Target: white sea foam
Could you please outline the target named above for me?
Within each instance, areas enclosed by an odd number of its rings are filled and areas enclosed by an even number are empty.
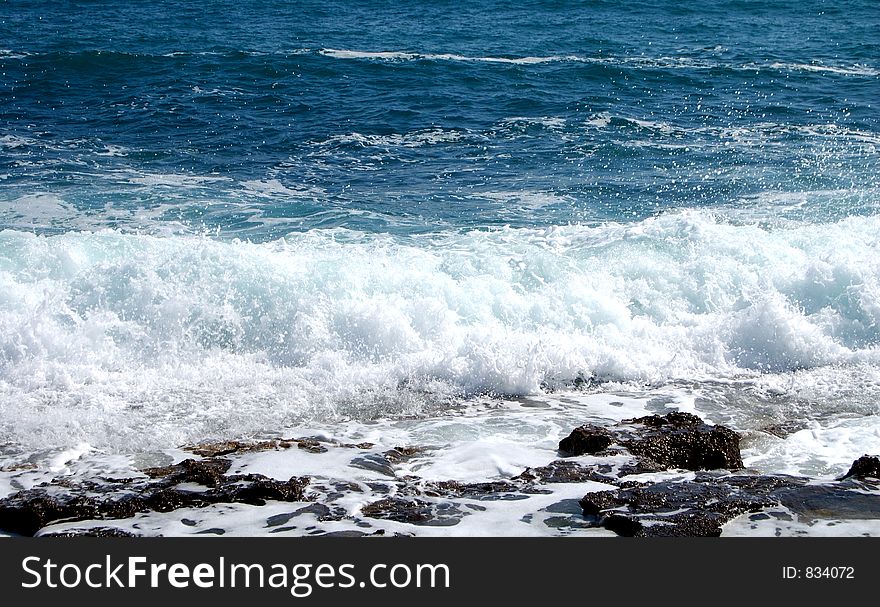
[[[606,112],[602,112],[595,115],[588,120],[586,123],[595,128],[605,128],[609,126],[611,122],[611,117],[610,113]]]
[[[254,180],[240,182],[244,189],[251,193],[259,196],[272,197],[312,198],[325,195],[325,191],[321,188],[312,186],[287,186],[277,179],[269,179],[265,180]]]
[[[462,131],[432,128],[403,133],[394,133],[381,135],[354,133],[335,135],[317,144],[321,146],[356,144],[367,147],[402,147],[415,148],[435,144],[453,142],[461,140],[465,135]]]
[[[880,217],[852,217],[833,224],[801,224],[772,230],[728,223],[704,212],[690,211],[659,216],[639,223],[450,233],[404,238],[337,230],[315,231],[264,244],[216,241],[200,237],[132,235],[110,231],[45,237],[14,231],[0,232],[0,429],[3,439],[48,446],[81,439],[99,447],[171,446],[206,436],[253,432],[297,420],[416,414],[445,406],[453,398],[484,393],[535,394],[591,374],[607,379],[648,382],[784,373],[805,369],[859,365],[873,373],[880,361]]]
[[[180,187],[201,187],[209,184],[218,182],[231,181],[231,178],[213,175],[166,174],[135,174],[128,179],[129,183],[138,185],[151,186]]]
[[[794,71],[802,71],[822,73],[828,73],[844,75],[869,76],[876,76],[880,75],[880,71],[870,66],[859,64],[840,66],[827,65],[816,63],[796,63],[774,62],[769,65],[770,68],[781,70]]]
[[[502,121],[502,125],[524,125],[529,126],[534,125],[541,126],[553,130],[563,129],[566,124],[566,119],[558,116],[544,116],[540,117],[515,117],[507,118]]]
[[[496,63],[526,65],[563,61],[575,61],[579,59],[574,56],[532,56],[518,57],[468,56],[451,53],[421,53],[394,51],[361,51],[338,49],[320,49],[319,54],[338,59],[361,59],[395,61],[406,61],[421,60]]]
[[[68,225],[79,225],[80,219],[77,215],[76,209],[57,195],[48,193],[36,193],[17,197],[11,204],[0,206],[0,222],[7,226],[13,226],[19,229],[30,229],[49,226],[61,223]]]
[[[0,147],[9,150],[33,145],[37,143],[37,141],[31,138],[9,135],[0,136]]]
[[[622,56],[590,56],[569,54],[558,55],[510,57],[467,55],[452,53],[425,53],[402,51],[367,51],[325,48],[316,52],[322,55],[336,59],[353,60],[372,60],[398,62],[422,60],[530,65],[562,62],[617,66],[648,69],[697,70],[715,69],[797,71],[821,74],[876,77],[880,72],[877,68],[866,64],[828,65],[816,62],[756,62],[740,63],[724,61],[714,57],[695,57],[684,54],[657,56],[644,55]],[[307,48],[299,52],[308,52]]]
[[[10,50],[11,49],[0,49],[0,60],[5,59],[20,59],[29,56],[29,53]]]
[[[469,198],[476,199],[488,199],[510,204],[514,209],[538,209],[550,206],[568,203],[571,204],[574,200],[571,196],[558,194],[553,192],[545,191],[512,190],[510,191],[500,191],[486,192],[474,195]]]

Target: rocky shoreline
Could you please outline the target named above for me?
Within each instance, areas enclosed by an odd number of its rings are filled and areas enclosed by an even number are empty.
[[[432,481],[401,472],[401,464],[429,453],[427,446],[402,446],[380,452],[369,442],[351,444],[311,438],[218,442],[185,448],[193,456],[167,466],[141,469],[130,476],[60,476],[0,499],[0,532],[23,536],[82,535],[114,536],[161,535],[142,523],[157,514],[181,514],[179,524],[196,526],[191,513],[239,505],[267,509],[260,522],[264,533],[297,532],[310,535],[412,535],[421,527],[456,527],[464,518],[493,508],[497,516],[511,511],[512,522],[534,516],[506,505],[540,496],[549,498],[542,510],[545,525],[571,533],[598,528],[622,536],[720,536],[726,523],[741,516],[755,522],[770,520],[880,520],[880,457],[865,455],[856,459],[847,475],[832,481],[793,476],[756,474],[743,469],[738,433],[722,425],[710,425],[691,414],[678,412],[628,419],[611,426],[582,425],[559,442],[558,459],[503,479],[486,482]],[[241,470],[248,456],[274,452],[280,459],[298,450],[321,458],[344,452],[351,467],[369,472],[373,480],[336,479],[304,474],[283,479]],[[553,488],[564,485],[578,499],[556,496]],[[199,533],[224,534],[223,526],[202,528]]]

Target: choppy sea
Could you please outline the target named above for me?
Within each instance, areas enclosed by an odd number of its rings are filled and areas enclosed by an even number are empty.
[[[57,473],[84,461],[160,462],[181,445],[211,440],[305,433],[384,445],[429,444],[436,449],[407,472],[427,478],[492,479],[545,463],[569,429],[587,421],[606,423],[649,412],[688,411],[742,432],[744,461],[754,471],[834,478],[880,442],[880,7],[874,0],[681,1],[358,2],[160,1],[18,1],[0,3],[0,455],[11,469],[23,461]],[[347,462],[324,459],[314,472],[356,477]],[[491,519],[466,533],[512,532]],[[7,495],[25,483],[5,475],[0,492]]]

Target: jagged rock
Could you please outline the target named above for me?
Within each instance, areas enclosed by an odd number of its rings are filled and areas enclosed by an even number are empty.
[[[716,481],[717,477],[701,477],[692,481],[669,481],[648,485],[588,494],[579,502],[586,516],[595,518],[597,524],[624,536],[719,536],[724,523],[745,512],[754,512],[780,503],[770,492],[779,485],[774,482],[761,482],[766,477],[754,477],[736,487],[732,484]]]
[[[586,454],[595,454],[607,448],[614,442],[611,433],[604,428],[590,424],[586,424],[575,429],[571,432],[569,436],[561,440],[559,444],[559,451],[567,455],[574,456]]]
[[[670,481],[587,494],[580,502],[585,516],[596,524],[626,536],[718,536],[726,522],[746,512],[758,512],[773,507],[783,507],[808,519],[832,518],[855,519],[880,519],[877,496],[865,493],[858,484],[835,483],[823,484],[810,483],[809,479],[789,476],[734,476],[700,473],[691,481]]]
[[[685,413],[671,413],[665,416],[654,415],[626,421],[625,423],[642,426],[649,429],[635,438],[622,443],[633,454],[647,458],[667,468],[682,468],[691,470],[738,469],[743,467],[739,447],[740,436],[731,429],[718,425],[713,426],[705,423],[697,416]]]
[[[315,453],[323,453],[328,451],[327,447],[323,445],[321,441],[314,438],[286,438],[252,442],[238,441],[233,440],[186,446],[184,449],[202,457],[216,457],[236,454],[272,450],[286,449],[296,446],[301,449]],[[355,448],[369,448],[373,445],[369,443],[361,443],[357,445],[343,444],[337,446]]]
[[[0,501],[0,529],[22,535],[33,535],[40,529],[51,523],[61,521],[118,519],[134,517],[137,513],[147,511],[168,512],[182,508],[199,508],[218,503],[244,503],[261,506],[267,501],[305,501],[304,491],[310,479],[293,477],[287,481],[279,481],[260,475],[224,475],[231,465],[230,460],[215,458],[203,460],[186,460],[172,466],[148,469],[144,472],[153,480],[129,479],[102,482],[84,481],[77,484],[56,482],[21,491]],[[184,483],[205,486],[204,490],[178,487]]]
[[[188,459],[174,465],[157,468],[150,468],[143,470],[146,475],[155,479],[162,479],[165,486],[184,482],[191,482],[208,486],[215,486],[221,482],[224,475],[231,466],[231,460],[219,458],[200,460]]]
[[[850,469],[840,480],[843,480],[851,477],[862,478],[872,477],[870,478],[880,479],[880,457],[876,456],[863,455],[863,456],[854,461]]]
[[[455,504],[448,502],[431,502],[415,498],[391,497],[368,504],[362,508],[361,513],[365,516],[372,518],[383,519],[423,526],[452,526],[457,524],[467,513],[463,511]]]
[[[560,451],[566,455],[601,454],[612,444],[620,445],[632,454],[641,457],[646,470],[676,468],[693,470],[716,469],[738,469],[743,467],[739,449],[739,434],[723,426],[706,424],[699,417],[686,413],[674,412],[664,416],[654,415],[635,419],[625,420],[610,428],[602,428],[591,425],[580,426],[558,444]]]
[[[305,450],[312,453],[323,453],[328,451],[327,447],[323,446],[319,441],[311,439],[300,439],[297,444],[299,449]]]
[[[617,473],[618,477],[664,471],[667,467],[649,458],[643,457],[636,457],[633,461],[620,466]]]
[[[368,442],[363,442],[354,444],[348,443],[343,443],[339,445],[342,447],[349,448],[353,448],[365,450],[374,447],[374,443]]]

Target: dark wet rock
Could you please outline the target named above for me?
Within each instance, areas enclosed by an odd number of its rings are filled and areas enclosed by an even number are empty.
[[[364,537],[370,534],[361,531],[355,530],[346,530],[342,531],[338,531],[323,533],[322,532],[321,537]],[[380,530],[384,532],[384,530]]]
[[[553,484],[558,483],[570,483],[591,481],[595,482],[617,484],[617,479],[612,473],[614,468],[610,465],[604,464],[586,466],[574,462],[562,460],[556,460],[545,466],[528,469],[513,479],[534,482]]]
[[[341,508],[331,508],[324,504],[318,503],[313,503],[298,509],[293,512],[274,515],[267,518],[266,527],[275,527],[286,524],[293,519],[301,516],[305,514],[313,514],[320,522],[341,520],[346,516],[346,511]]]
[[[335,481],[331,480],[324,483],[319,483],[311,486],[311,488],[316,490],[323,495],[324,501],[328,503],[333,502],[346,496],[352,493],[363,493],[364,491],[360,484],[353,481]]]
[[[853,477],[863,479],[869,477],[880,480],[880,457],[876,456],[863,455],[863,456],[854,461],[850,469],[840,480],[842,480]]]
[[[341,491],[344,491],[360,493],[363,492],[363,489],[358,482],[345,481],[341,481],[334,484],[334,487]]]
[[[302,439],[297,442],[298,448],[312,453],[323,453],[328,451],[327,447],[323,446],[319,441],[311,439]]]
[[[283,440],[272,440],[252,442],[237,441],[231,440],[211,443],[204,443],[184,447],[184,449],[201,457],[216,457],[241,453],[290,448],[293,441]]]
[[[582,515],[582,511],[577,500],[571,499],[563,499],[544,508],[540,511],[556,515],[543,518],[543,524],[549,528],[563,530],[569,530],[589,528],[594,526],[591,521],[585,519]]]
[[[396,476],[395,470],[392,464],[386,458],[383,454],[369,453],[355,458],[348,464],[353,467],[375,472],[392,478]]]
[[[760,430],[779,438],[784,438],[807,427],[806,421],[785,421],[762,427]]]
[[[382,494],[387,494],[391,492],[393,485],[388,483],[378,482],[365,482],[367,486],[372,492]]]
[[[476,483],[463,483],[456,481],[426,482],[421,491],[423,495],[431,497],[441,497],[486,500],[514,500],[527,499],[528,495],[523,494],[521,485],[507,481],[499,481]]]
[[[185,482],[189,482],[209,486],[215,486],[221,483],[224,476],[231,466],[231,460],[220,458],[212,458],[201,460],[188,459],[174,465],[157,468],[150,468],[143,470],[146,475],[154,479],[161,479],[164,486]]]
[[[617,474],[618,477],[624,477],[624,476],[659,472],[667,469],[665,466],[649,458],[643,457],[636,457],[632,462],[621,465],[618,469]]]
[[[306,501],[305,488],[309,482],[308,477],[293,477],[286,481],[280,481],[260,475],[251,474],[247,475],[235,475],[228,477],[229,482],[218,489],[207,494],[212,503],[243,503],[262,506],[268,501]]]
[[[810,484],[794,489],[784,489],[777,492],[780,503],[803,519],[822,519],[873,520],[880,519],[880,497],[875,493],[865,492],[863,484],[846,482],[842,483]]]
[[[842,483],[815,484],[804,478],[785,476],[734,476],[700,473],[691,481],[670,481],[587,494],[579,502],[587,519],[620,535],[641,537],[654,536],[719,536],[725,523],[744,513],[760,513],[766,510],[783,507],[809,520],[828,518],[855,519],[880,519],[880,500],[877,496],[864,492],[858,484],[847,485]]]
[[[0,501],[0,529],[22,535],[33,535],[40,529],[54,522],[62,521],[119,519],[130,518],[141,512],[169,512],[182,508],[200,508],[219,503],[242,503],[262,505],[271,500],[282,501],[306,501],[305,489],[310,479],[293,477],[287,481],[280,481],[260,475],[225,475],[232,463],[227,459],[212,458],[204,460],[186,460],[172,466],[149,469],[145,472],[152,480],[132,479],[97,481],[64,482],[56,481],[18,492]]]
[[[391,497],[368,504],[362,508],[361,513],[365,516],[372,518],[382,519],[422,526],[452,526],[457,524],[467,513],[461,510],[456,504],[448,502],[431,502],[415,498]]]
[[[427,451],[427,449],[423,447],[411,446],[397,446],[383,454],[387,461],[393,464],[396,464],[410,459]]]
[[[590,523],[576,516],[551,516],[543,520],[543,523],[546,527],[559,530],[564,530],[587,529],[593,527]]]
[[[567,437],[562,439],[559,443],[559,451],[563,454],[571,456],[576,456],[586,454],[595,454],[609,447],[614,441],[611,432],[601,427],[590,424],[586,424],[575,429]]]
[[[573,382],[574,387],[576,388],[585,390],[602,384],[605,380],[593,374],[586,376],[580,372],[576,377]]]
[[[296,530],[299,528],[296,526],[284,526],[280,527],[276,527],[269,529],[268,533],[272,534],[283,533],[289,531]]]
[[[312,453],[325,453],[329,450],[323,443],[328,442],[315,438],[305,437],[307,438],[294,438],[274,439],[262,441],[224,441],[186,446],[184,449],[202,457],[216,457],[262,451],[288,449],[294,446]],[[369,448],[373,445],[369,443],[362,443],[357,445],[337,445],[346,447],[359,448]]]
[[[728,486],[706,482],[663,482],[645,486],[588,494],[579,502],[586,516],[596,518],[598,524],[623,536],[719,536],[724,523],[745,512],[755,512],[767,507],[778,505],[778,500],[762,492],[750,493],[734,491]]]
[[[368,442],[362,442],[358,443],[339,443],[337,446],[345,448],[358,449],[364,450],[371,449],[375,446],[374,443]]]
[[[647,470],[678,468],[693,470],[716,469],[738,469],[743,467],[739,449],[739,434],[723,426],[706,424],[699,417],[687,413],[675,412],[663,416],[655,415],[623,421],[609,429],[586,424],[576,429],[559,443],[560,452],[569,455],[596,454],[605,455],[611,445],[619,445],[632,454],[641,458]]]
[[[641,426],[647,430],[638,432],[636,437],[622,441],[624,446],[634,455],[641,456],[668,468],[680,468],[692,470],[739,469],[743,467],[739,447],[740,436],[731,429],[718,425],[713,426],[705,423],[697,416],[686,413],[671,413],[664,416],[655,415],[629,420],[623,423],[633,426]]]
[[[580,505],[579,500],[573,499],[565,499],[554,503],[542,509],[543,511],[560,514],[578,514],[582,513],[582,508]]]

